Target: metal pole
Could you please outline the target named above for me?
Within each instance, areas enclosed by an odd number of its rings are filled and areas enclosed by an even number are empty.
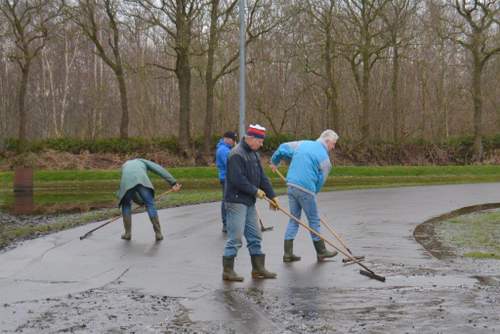
[[[240,31],[240,38],[239,79],[239,95],[240,99],[239,102],[239,137],[242,138],[245,133],[245,83],[246,73],[245,68],[246,58],[245,54],[246,32],[245,0],[239,0],[239,9]]]

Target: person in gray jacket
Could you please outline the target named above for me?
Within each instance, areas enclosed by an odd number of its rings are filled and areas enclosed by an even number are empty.
[[[171,174],[165,169],[159,165],[151,161],[143,159],[133,159],[125,162],[122,166],[120,188],[117,194],[122,213],[125,233],[120,237],[125,240],[131,240],[132,208],[132,201],[139,205],[145,205],[149,217],[152,223],[156,240],[159,241],[163,239],[157,211],[154,202],[154,188],[146,172],[150,171],[158,175],[162,178],[172,187],[172,191],[176,192],[180,190],[181,186]]]

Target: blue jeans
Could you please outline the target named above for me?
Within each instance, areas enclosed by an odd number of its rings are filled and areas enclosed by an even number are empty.
[[[132,211],[132,202],[137,196],[141,199],[145,206],[148,213],[150,219],[158,216],[157,211],[155,207],[154,200],[154,194],[153,189],[148,188],[140,184],[133,188],[128,190],[125,195],[121,201],[122,216],[131,215]]]
[[[224,199],[225,195],[225,182],[224,180],[220,180],[220,182],[222,187],[222,191],[221,210],[221,215],[223,227],[223,231],[227,229],[227,223],[226,225],[227,220],[226,215],[225,203]]]
[[[320,233],[320,219],[316,202],[316,196],[301,190],[295,187],[289,186],[288,191],[289,206],[291,214],[300,220],[302,210],[304,210],[308,220],[309,227],[319,233]],[[299,226],[293,219],[290,218],[285,235],[285,240],[294,240],[298,232]],[[318,241],[322,239],[312,233],[310,233],[313,241]]]
[[[261,231],[258,223],[255,205],[247,206],[243,204],[225,202],[226,207],[228,238],[225,245],[224,252],[224,256],[228,257],[232,257],[236,256],[239,249],[242,245],[242,237],[245,236],[245,237],[250,255],[262,255],[261,245],[262,237]]]

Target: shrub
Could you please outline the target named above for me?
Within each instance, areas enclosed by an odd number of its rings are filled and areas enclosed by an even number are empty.
[[[294,136],[286,134],[281,134],[279,135],[271,135],[267,136],[264,142],[262,149],[263,152],[267,152],[270,153],[276,150],[281,143],[297,140]]]

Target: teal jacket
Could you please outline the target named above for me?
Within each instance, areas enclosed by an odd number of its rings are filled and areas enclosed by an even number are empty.
[[[151,161],[143,159],[133,159],[125,162],[122,166],[120,188],[117,194],[119,201],[120,202],[128,190],[129,190],[140,184],[155,191],[153,185],[148,176],[147,171],[150,171],[156,174],[162,178],[172,186],[176,184],[176,179],[165,169],[159,165]]]

